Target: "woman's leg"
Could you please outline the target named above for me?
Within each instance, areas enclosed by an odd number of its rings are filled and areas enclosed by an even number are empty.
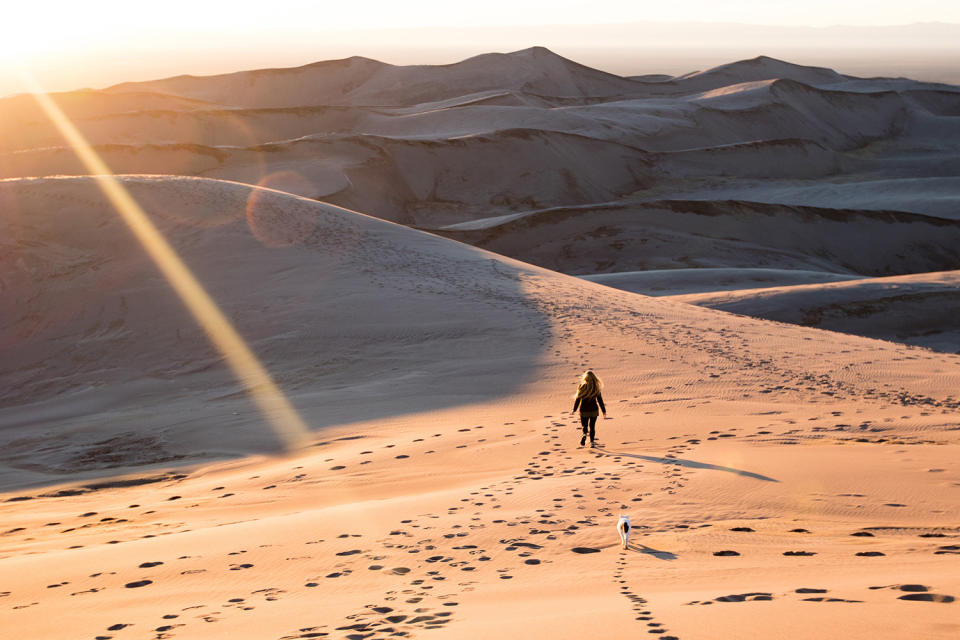
[[[588,430],[589,418],[581,415],[582,435],[580,442],[580,444],[582,447],[585,443],[588,434]]]
[[[589,419],[589,434],[591,443],[593,443],[595,439],[595,427],[598,417],[594,416]]]

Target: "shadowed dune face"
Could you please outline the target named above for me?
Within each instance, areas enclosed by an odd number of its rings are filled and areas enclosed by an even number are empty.
[[[953,320],[960,311],[960,270],[874,278],[827,272],[791,269],[727,268],[701,268],[622,272],[584,276],[588,280],[619,289],[749,316],[905,343],[945,352],[960,353],[960,335]]]
[[[750,316],[901,342],[949,352],[960,353],[960,332],[956,327],[955,319],[960,310],[960,271],[951,271],[823,284],[808,284],[712,293],[699,293],[675,296],[674,300]]]
[[[666,269],[731,267],[787,269],[856,275],[878,275],[945,270],[960,264],[960,224],[954,221],[909,214],[772,205],[745,202],[663,201],[591,207],[559,208],[467,225],[453,225],[437,233],[552,269],[578,275]]]
[[[460,404],[507,392],[523,382],[536,361],[549,321],[525,298],[521,283],[535,271],[465,246],[320,203],[240,184],[198,179],[142,177],[123,181],[264,363],[298,406],[311,409],[311,427]],[[0,313],[0,342],[5,356],[0,364],[3,460],[63,471],[82,465],[83,451],[148,424],[165,425],[156,442],[130,442],[139,463],[191,455],[273,449],[272,436],[243,397],[241,387],[90,178],[0,181],[0,198],[5,214],[0,222],[0,281],[6,301]],[[230,431],[221,451],[193,450],[190,442],[203,441],[200,431]],[[64,431],[55,447],[44,438],[26,436],[38,422]],[[174,419],[164,407],[169,397],[190,387]],[[114,426],[90,430],[108,409]],[[513,373],[508,379],[498,372],[506,362]]]

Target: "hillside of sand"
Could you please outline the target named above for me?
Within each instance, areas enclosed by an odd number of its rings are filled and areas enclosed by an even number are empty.
[[[657,81],[612,77],[536,49],[437,67],[396,68],[361,59],[211,78],[181,78],[54,96],[116,171],[121,185],[156,224],[263,364],[310,429],[295,445],[274,431],[100,191],[28,100],[1,101],[0,266],[0,396],[0,627],[27,638],[60,639],[506,637],[564,640],[608,633],[664,638],[954,638],[960,631],[958,414],[960,369],[950,311],[955,302],[956,216],[951,216],[956,88],[897,79],[858,79],[763,58]],[[581,445],[579,421],[569,413],[578,375],[590,367],[603,377],[607,414],[597,425],[597,446]],[[621,513],[632,518],[631,544],[622,549],[614,526]]]
[[[813,329],[782,325],[611,289],[296,196],[231,183],[191,178],[129,177],[122,182],[144,206],[252,344],[315,432],[303,447],[280,454],[274,436],[123,229],[90,178],[4,181],[6,260],[2,282],[19,304],[4,309],[3,446],[2,623],[29,637],[417,637],[436,630],[453,639],[521,633],[536,638],[573,638],[589,632],[600,614],[617,633],[653,631],[665,638],[744,637],[816,637],[823,628],[843,626],[851,638],[954,635],[960,575],[949,568],[957,548],[959,357]],[[605,377],[608,418],[600,423],[598,448],[582,448],[568,411],[574,375],[589,365]],[[619,550],[613,525],[620,512],[632,515],[635,527],[630,549]]]
[[[511,53],[481,55],[448,65],[394,65],[357,57],[285,69],[265,69],[212,76],[184,76],[53,95],[115,173],[198,176],[267,186],[434,232],[550,269],[577,275],[611,274],[696,268],[759,268],[832,273],[836,278],[894,276],[960,269],[957,253],[960,87],[898,78],[860,78],[761,56],[679,76],[621,77],[581,65],[539,46]],[[87,172],[28,95],[0,100],[0,177],[82,175]],[[937,342],[937,348],[960,351],[953,339]]]

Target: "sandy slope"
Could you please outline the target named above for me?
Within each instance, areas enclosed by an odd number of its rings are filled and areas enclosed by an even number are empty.
[[[952,269],[960,257],[957,253],[960,225],[957,221],[906,213],[777,205],[743,201],[637,200],[555,208],[449,226],[436,230],[445,236],[558,271],[579,275],[644,270],[691,268],[771,268],[859,275],[882,275]]]
[[[901,342],[954,352],[960,347],[960,336],[953,326],[960,308],[960,273],[954,271],[817,284],[805,284],[709,293],[694,293],[673,296],[675,300],[740,314]]]
[[[702,268],[698,269],[665,269],[645,271],[629,271],[579,276],[586,280],[623,290],[650,296],[678,296],[686,294],[700,294],[706,297],[708,293],[757,289],[792,285],[855,280],[863,277],[833,273],[792,269],[732,268]]]
[[[5,461],[8,467],[53,459],[41,445],[65,441],[82,453],[81,435],[166,435],[165,445],[189,458],[132,467],[5,472],[0,515],[0,625],[26,638],[189,638],[583,637],[603,628],[616,636],[649,633],[664,638],[819,638],[840,629],[846,638],[955,637],[958,632],[960,468],[956,432],[960,357],[813,329],[763,321],[603,287],[326,205],[231,183],[188,179],[132,177],[125,179],[249,339],[309,421],[319,428],[311,445],[290,453],[211,461],[205,454],[267,448],[261,421],[198,338],[171,335],[191,329],[86,179],[0,182],[5,210],[2,285],[20,301],[1,323],[17,365],[4,369],[3,452],[29,428],[47,434]],[[610,419],[599,423],[599,449],[580,449],[568,410],[575,374],[589,365],[604,377]],[[621,511],[631,515],[636,529],[629,551],[617,548],[613,524]],[[117,407],[118,389],[144,385]],[[249,224],[241,214],[252,195],[255,201]]]
[[[548,320],[525,300],[517,274],[533,273],[530,268],[469,247],[309,200],[235,183],[188,178],[130,177],[123,180],[263,360],[305,408],[315,406],[314,427],[463,403],[500,394],[531,374],[542,349]],[[0,277],[6,300],[0,321],[5,356],[2,363],[3,463],[39,472],[111,467],[110,446],[130,449],[138,463],[275,448],[251,406],[236,412],[238,387],[204,337],[89,178],[0,181],[0,199],[13,215],[3,218],[3,268]],[[151,417],[186,386],[194,391],[179,403],[181,419]],[[231,432],[229,441],[201,436],[197,424]],[[36,434],[37,423],[57,432],[56,444]],[[101,412],[109,410],[116,417],[105,426]],[[515,373],[507,381],[499,371],[506,365]]]
[[[394,66],[363,58],[202,78],[187,76],[54,96],[115,171],[136,174],[122,179],[242,333],[314,431],[304,447],[286,451],[96,188],[84,171],[27,97],[0,100],[0,177],[0,232],[0,462],[0,629],[31,638],[544,638],[643,635],[671,638],[955,638],[960,633],[958,355],[838,333],[846,331],[953,350],[960,227],[955,214],[960,98],[958,87],[887,78],[855,78],[761,56],[682,77],[620,78],[535,48],[439,66]],[[569,408],[576,376],[589,366],[604,377],[610,418],[599,423],[599,448],[583,450]],[[636,525],[630,549],[619,550],[613,525],[622,512]],[[368,217],[335,205],[436,231],[445,238]]]
[[[741,181],[737,184],[691,185],[688,190],[680,192],[684,198],[709,200],[728,199],[850,209],[896,210],[952,219],[960,218],[960,180],[955,176],[932,176],[934,177],[877,179],[835,182],[819,180],[799,181]]]

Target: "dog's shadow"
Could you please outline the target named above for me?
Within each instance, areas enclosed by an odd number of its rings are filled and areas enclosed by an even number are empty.
[[[645,545],[632,542],[628,544],[627,550],[641,553],[652,556],[659,559],[668,561],[675,560],[679,557],[672,552],[654,549]]]

